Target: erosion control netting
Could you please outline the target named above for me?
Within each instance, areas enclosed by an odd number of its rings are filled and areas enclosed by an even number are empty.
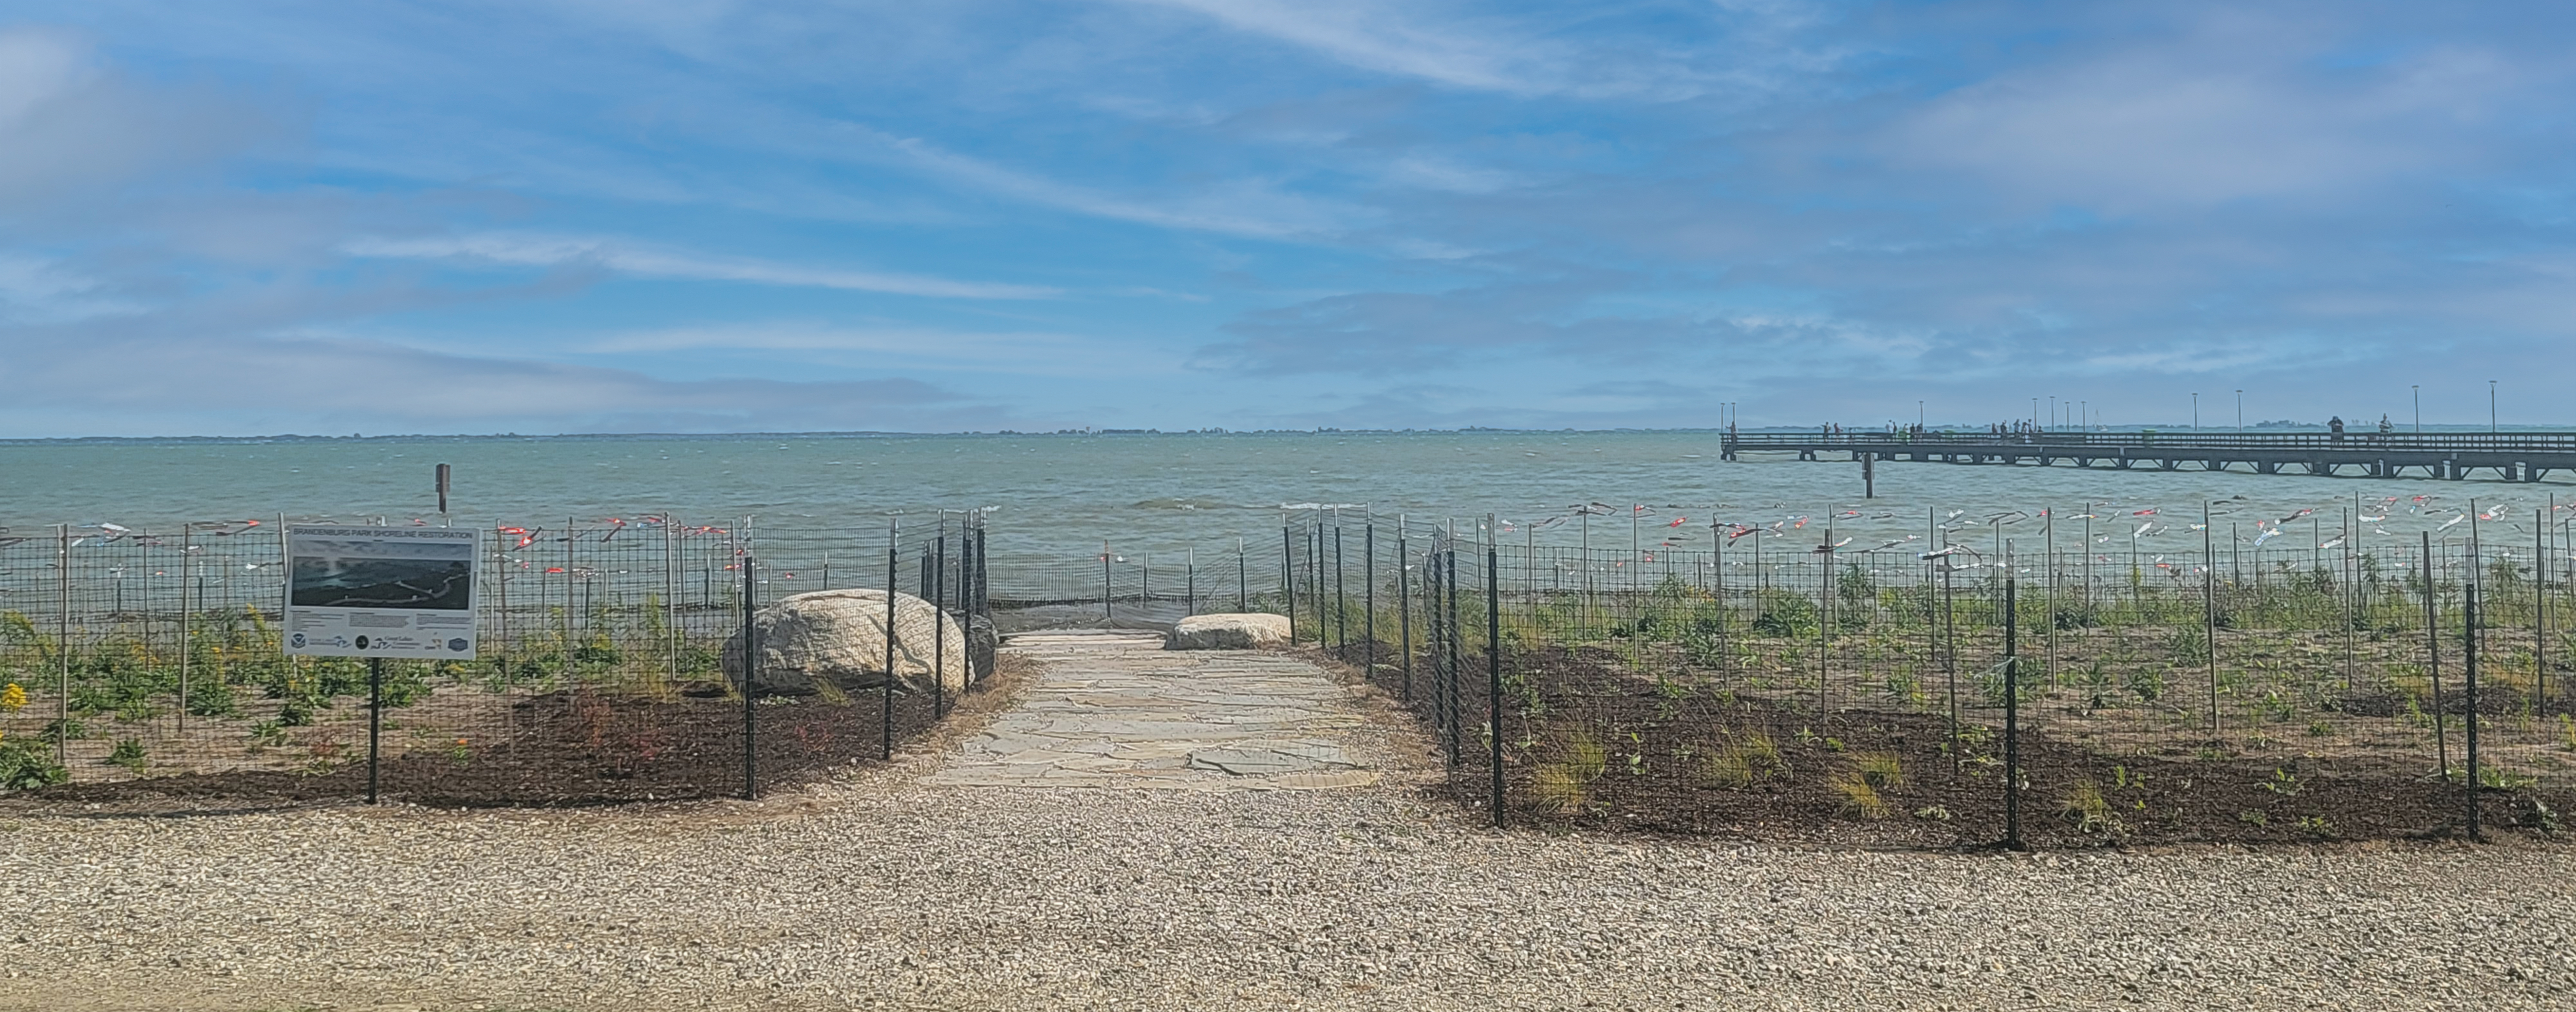
[[[1501,801],[1506,822],[1938,845],[1998,842],[2006,837],[2006,747],[2019,746],[2021,837],[2036,845],[2173,840],[2287,841],[2466,833],[2470,797],[2468,648],[2476,647],[2477,796],[2484,830],[2550,832],[2576,793],[2576,725],[2567,705],[2565,583],[2469,546],[2420,545],[2328,569],[2256,567],[2236,583],[2229,558],[2165,557],[2189,579],[2098,571],[2064,555],[1966,565],[1944,557],[1840,557],[1824,552],[1634,553],[1491,543],[1473,528],[1411,531],[1404,555],[1296,567],[1301,637],[1360,665],[1424,719],[1453,765],[1450,790],[1485,815],[1494,803],[1491,683],[1501,682]],[[1291,531],[1300,544],[1330,543],[1329,527]]]
[[[15,804],[73,803],[134,810],[217,809],[361,799],[369,788],[370,700],[381,701],[373,777],[383,797],[446,805],[555,805],[728,796],[796,781],[878,756],[935,723],[955,699],[885,687],[883,678],[796,694],[762,692],[748,706],[721,662],[724,644],[742,629],[745,593],[758,605],[810,590],[887,586],[938,601],[956,626],[982,623],[983,526],[974,514],[947,514],[938,524],[867,532],[756,531],[743,524],[694,525],[659,516],[550,525],[502,523],[486,534],[477,660],[383,663],[380,682],[362,659],[284,656],[279,644],[280,544],[275,524],[203,524],[181,531],[67,530],[0,545],[0,780]],[[939,657],[964,672],[968,657]]]

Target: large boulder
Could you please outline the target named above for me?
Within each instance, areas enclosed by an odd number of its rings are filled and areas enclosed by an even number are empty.
[[[870,588],[811,592],[787,597],[760,609],[752,619],[760,647],[760,669],[755,689],[759,694],[811,695],[827,686],[845,693],[876,690],[885,681],[887,592]],[[963,623],[917,596],[895,594],[895,686],[901,692],[926,694],[932,691],[934,670],[950,694],[957,693],[967,684],[970,660]],[[742,633],[738,629],[725,645],[721,663],[730,683],[738,687],[742,684]]]
[[[1220,613],[1189,616],[1175,623],[1167,639],[1166,650],[1217,649],[1250,649],[1289,641],[1291,627],[1289,619],[1279,615],[1263,613]]]

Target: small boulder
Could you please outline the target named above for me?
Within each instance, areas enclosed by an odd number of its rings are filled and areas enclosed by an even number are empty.
[[[1217,649],[1252,649],[1267,645],[1287,642],[1290,635],[1290,622],[1286,617],[1268,613],[1221,613],[1189,616],[1174,624],[1167,640],[1166,650]]]
[[[845,693],[875,690],[885,682],[887,601],[884,590],[848,589],[805,593],[784,598],[760,609],[752,619],[760,650],[759,676],[754,688],[759,694],[811,695],[827,686]],[[934,670],[952,695],[967,684],[970,661],[964,624],[916,595],[895,594],[895,685],[900,692],[926,694],[932,691]],[[730,684],[742,685],[742,634],[738,629],[723,647],[722,666]]]

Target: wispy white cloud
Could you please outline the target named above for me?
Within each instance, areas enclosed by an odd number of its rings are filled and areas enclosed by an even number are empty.
[[[597,338],[580,347],[582,353],[607,358],[693,352],[783,352],[801,359],[867,364],[871,368],[1051,375],[1134,375],[1165,370],[1128,356],[1106,355],[1096,339],[1078,335],[1037,331],[975,331],[880,322],[858,325],[805,321],[760,321],[621,332]]]
[[[365,258],[450,259],[520,266],[589,266],[641,276],[799,287],[816,287],[947,298],[1012,300],[1046,298],[1062,294],[1060,289],[1037,286],[961,281],[925,276],[811,266],[752,258],[730,257],[664,249],[628,240],[506,232],[492,232],[450,237],[392,238],[371,237],[352,240],[342,247],[348,254]]]
[[[1326,236],[1361,226],[1375,215],[1362,208],[1334,200],[1290,192],[1260,178],[1232,178],[1159,200],[1145,200],[1106,192],[1003,166],[994,162],[951,151],[919,138],[894,136],[863,125],[846,122],[838,126],[838,134],[899,155],[908,166],[933,181],[1077,213],[1168,228],[1277,239]]]
[[[104,293],[102,280],[85,274],[56,259],[0,251],[0,323],[56,323],[109,314],[140,311],[140,305]]]

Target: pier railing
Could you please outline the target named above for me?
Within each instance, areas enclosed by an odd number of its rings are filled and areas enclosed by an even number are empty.
[[[1750,450],[1792,451],[1809,448],[1852,449],[1888,447],[1977,447],[1998,445],[2050,449],[2117,451],[2126,448],[2179,452],[2199,450],[2236,451],[2353,450],[2369,449],[2405,453],[2462,453],[2483,455],[2522,452],[2576,455],[2576,433],[2556,432],[2496,433],[2383,433],[2365,430],[2343,433],[2256,433],[2169,431],[2107,432],[1913,432],[1851,431],[1832,433],[1732,433],[1721,436],[1721,445]]]

